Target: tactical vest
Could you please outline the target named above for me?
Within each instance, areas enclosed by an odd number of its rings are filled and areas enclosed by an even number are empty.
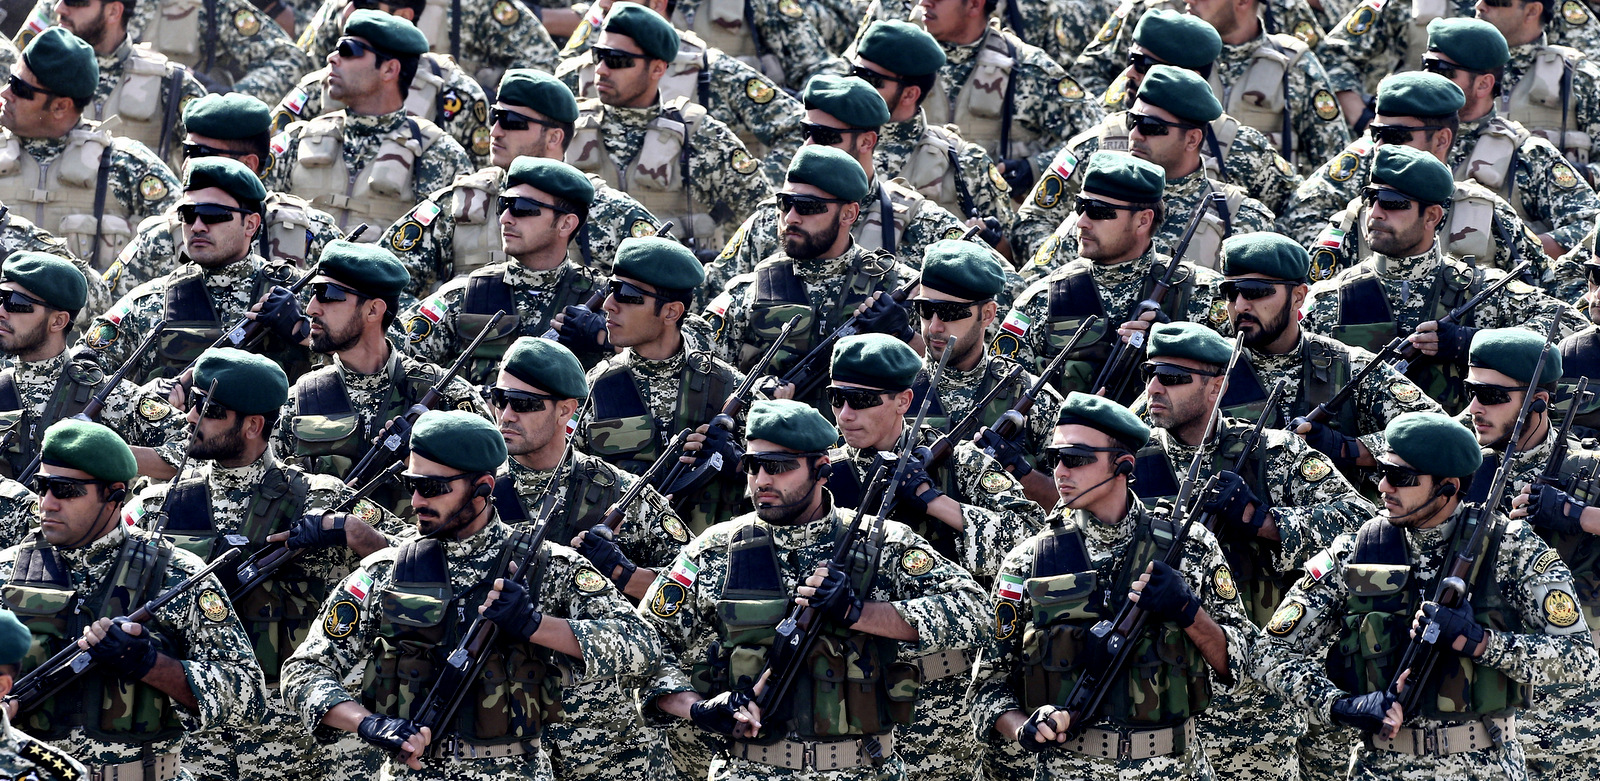
[[[501,319],[494,332],[482,342],[473,354],[473,366],[483,362],[497,362],[516,339],[523,335],[536,335],[546,324],[533,322],[533,312],[522,313],[516,305],[513,287],[504,280],[505,266],[484,267],[470,274],[455,320],[456,336],[464,342],[470,341],[486,328],[495,313],[504,310],[508,315]],[[550,313],[561,313],[566,306],[585,304],[596,283],[592,278],[580,274],[574,269],[566,269],[554,287]]]
[[[1409,558],[1404,532],[1381,517],[1368,520],[1358,533],[1356,547],[1343,569],[1347,590],[1343,623],[1338,642],[1327,651],[1326,666],[1331,682],[1348,692],[1365,693],[1386,688],[1399,671],[1400,660],[1409,644],[1409,629],[1422,600],[1436,593],[1434,582],[1420,578]],[[1469,657],[1446,652],[1440,655],[1440,666],[1432,681],[1411,683],[1436,687],[1436,691],[1419,698],[1419,717],[1459,723],[1530,706],[1529,687],[1488,666],[1477,664]],[[1517,631],[1515,608],[1502,600],[1493,572],[1500,539],[1494,534],[1471,579],[1470,600],[1477,623],[1496,632]],[[1471,535],[1465,527],[1465,513],[1457,513],[1457,527],[1448,545],[1447,563]]]
[[[180,128],[179,105],[182,101],[184,80],[188,70],[146,44],[133,45],[124,64],[124,75],[104,101],[94,101],[85,113],[85,117],[99,121],[115,116],[122,120],[116,130],[117,135],[140,141],[157,154],[174,171],[183,171],[182,147],[172,143],[175,132]]]
[[[1016,616],[1017,605],[1003,598],[996,607],[997,627],[1013,627],[1023,623],[1018,693],[1025,711],[1031,712],[1044,705],[1063,706],[1082,672],[1096,663],[1098,640],[1089,631],[1099,620],[1113,620],[1133,581],[1151,560],[1163,558],[1174,543],[1178,531],[1168,519],[1151,515],[1146,523],[1141,523],[1120,562],[1110,557],[1098,568],[1093,566],[1080,531],[1055,523],[1035,543],[1034,567],[1022,586],[1028,595],[1032,615]],[[1149,625],[1136,641],[1123,676],[1110,687],[1100,714],[1118,728],[1148,729],[1179,724],[1208,708],[1212,696],[1207,662],[1181,629],[1170,623]]]
[[[618,468],[633,474],[642,474],[660,455],[660,447],[682,426],[710,420],[720,413],[722,405],[735,388],[734,377],[730,374],[697,370],[693,366],[712,367],[710,354],[697,352],[686,356],[676,396],[678,401],[671,424],[664,428],[658,425],[630,367],[620,362],[610,363],[591,383],[591,395],[593,399],[589,452]]]
[[[144,379],[174,377],[223,336],[224,325],[205,285],[203,271],[197,265],[187,264],[169,276],[164,292],[163,318],[167,323],[162,335],[158,337],[153,370]],[[275,283],[270,266],[256,274],[249,299],[256,302]]]
[[[962,179],[959,155],[962,149],[962,139],[946,127],[929,125],[912,150],[904,167],[894,175],[929,200],[944,208],[952,214],[964,218],[979,217],[975,201]]]
[[[1240,126],[1240,121],[1225,113],[1210,123],[1211,133],[1207,143],[1201,147],[1201,160],[1208,179],[1225,182],[1230,180],[1227,164],[1227,158]],[[1130,130],[1126,121],[1127,113],[1123,111],[1102,122],[1097,133],[1099,138],[1100,150],[1126,152],[1130,150]],[[1070,149],[1074,144],[1076,139],[1067,143]]]
[[[81,636],[84,628],[99,619],[125,616],[160,592],[171,561],[172,547],[131,535],[123,542],[109,573],[95,593],[79,593],[72,583],[71,571],[55,549],[36,533],[18,547],[10,581],[0,588],[0,596],[30,630],[32,642],[19,668],[25,675]],[[54,695],[17,723],[31,735],[48,740],[64,740],[74,727],[81,728],[89,739],[118,744],[151,743],[176,739],[184,734],[181,710],[161,690],[142,682],[123,682],[115,673],[100,668]],[[182,639],[168,636],[160,621],[145,624],[146,631],[154,631],[161,652],[182,656]]]
[[[1208,178],[1206,180],[1207,192],[1202,194],[1203,199],[1213,192],[1222,192],[1226,199],[1228,215],[1219,215],[1213,207],[1206,209],[1193,235],[1188,249],[1184,255],[1185,259],[1199,267],[1220,271],[1221,265],[1220,257],[1221,245],[1226,238],[1234,233],[1233,224],[1247,195],[1242,187]],[[1168,251],[1176,251],[1175,245]],[[1169,211],[1169,217],[1175,212]]]
[[[396,555],[392,584],[377,594],[382,616],[362,677],[360,700],[370,710],[402,718],[413,717],[434,686],[449,654],[457,647],[487,595],[493,578],[484,579],[459,595],[452,586],[443,544],[433,539],[417,539],[402,545]],[[476,745],[493,745],[540,741],[542,725],[561,720],[560,681],[548,653],[540,647],[502,635],[488,651],[482,673],[469,683],[455,721],[441,730]],[[492,571],[505,572],[507,561],[520,560],[526,552],[530,532],[514,534],[503,545]],[[549,548],[542,545],[528,583],[529,593],[538,594],[548,567]]]
[[[759,31],[754,23],[753,13],[748,0],[703,0],[693,11],[692,19],[686,15],[684,5],[676,5],[671,16],[671,23],[684,39],[684,30],[693,34],[699,46],[716,49],[745,63],[778,84],[788,82],[781,60],[761,44]]]
[[[1064,363],[1057,387],[1063,391],[1086,390],[1108,358],[1117,337],[1112,317],[1108,315],[1100,290],[1087,263],[1071,263],[1051,276],[1048,283],[1047,316],[1044,324],[1047,354],[1052,357],[1064,349],[1084,320],[1093,315],[1101,319],[1087,331],[1074,352],[1075,356]],[[1194,268],[1184,262],[1176,273],[1161,310],[1173,321],[1183,320],[1193,294]],[[1140,284],[1140,295],[1135,301],[1145,300],[1167,265],[1153,258]],[[1016,354],[1006,350],[1005,340],[1017,338],[1003,331],[996,339],[997,351],[1003,354]]]
[[[1340,344],[1327,342],[1303,333],[1301,371],[1291,382],[1298,381],[1298,393],[1294,404],[1284,407],[1285,416],[1269,419],[1269,427],[1282,427],[1295,417],[1306,415],[1317,405],[1330,400],[1349,380],[1353,373],[1349,354]],[[1266,412],[1265,406],[1269,392],[1269,383],[1263,381],[1247,355],[1230,378],[1223,400],[1223,412],[1225,416],[1253,422]],[[1328,423],[1333,429],[1355,437],[1360,431],[1354,404],[1344,404],[1335,413],[1335,418]]]
[[[75,256],[89,260],[96,270],[103,271],[133,238],[132,216],[115,197],[110,197],[109,182],[113,151],[112,122],[99,125],[84,123],[69,131],[65,148],[45,167],[24,149],[16,135],[5,133],[0,148],[0,199],[42,228],[65,240]]]
[[[216,68],[216,43],[221,40],[218,28],[220,10],[216,0],[159,0],[159,6],[137,38],[166,57],[205,76],[209,90],[216,91],[211,85],[231,87],[233,83],[232,75],[224,68]],[[206,29],[202,29],[200,23],[203,14],[207,19]]]
[[[1356,266],[1337,291],[1337,310],[1333,326],[1328,335],[1345,344],[1359,347],[1375,353],[1396,336],[1405,336],[1375,271],[1369,266]],[[1421,319],[1425,321],[1440,319],[1484,286],[1485,277],[1482,270],[1445,257],[1433,271]],[[1407,373],[1429,396],[1439,401],[1448,410],[1457,401],[1465,370],[1457,365],[1419,357]],[[1474,313],[1469,312],[1458,325],[1471,326],[1475,323]]]
[[[333,215],[341,229],[347,230],[363,220],[370,225],[390,225],[415,207],[414,173],[416,164],[444,133],[432,123],[409,115],[398,131],[382,140],[375,155],[360,170],[350,171],[343,156],[343,138],[347,116],[341,112],[320,116],[309,121],[297,142],[296,159],[290,175],[292,190]],[[375,243],[382,230],[368,230],[360,240]]]
[[[828,618],[792,689],[790,733],[804,740],[882,735],[896,724],[909,725],[920,680],[916,666],[896,661],[898,643],[881,637],[845,630]],[[708,664],[695,664],[691,681],[704,695],[733,690],[750,692],[764,669],[779,625],[790,610],[790,592],[784,587],[776,546],[768,529],[751,521],[741,526],[728,542],[728,570],[716,604],[719,641],[713,645]],[[880,532],[861,541],[845,568],[858,594],[868,595],[877,575],[883,536]]]
[[[852,235],[863,249],[870,251],[881,250],[897,254],[904,245],[904,238],[907,227],[915,221],[929,202],[927,198],[909,187],[905,179],[880,179],[876,201],[872,206],[863,206],[860,216],[851,229]]]
[[[896,281],[894,260],[886,255],[863,252],[847,272],[841,300],[828,313],[817,313],[811,305],[806,283],[795,274],[793,261],[784,256],[762,262],[754,271],[755,296],[749,308],[745,343],[740,346],[737,366],[742,371],[750,370],[774,341],[791,318],[800,314],[800,320],[769,366],[769,373],[780,375],[826,335],[820,331],[825,321],[828,328],[836,328],[844,322],[866,298]]]
[[[1411,71],[1418,68],[1422,54],[1429,51],[1427,43],[1427,25],[1435,19],[1456,17],[1458,5],[1454,0],[1410,0],[1410,11],[1407,22],[1404,27],[1405,44],[1404,53],[1391,71],[1395,73]],[[1386,0],[1393,3],[1398,0]],[[1368,91],[1375,95],[1375,90]]]
[[[980,421],[979,427],[991,425],[1012,406],[1028,386],[1027,377],[1020,377],[1010,387],[998,393],[988,406],[977,413]],[[974,399],[980,399],[1002,381],[1015,364],[1007,359],[990,358],[985,361],[985,374],[972,394]],[[947,434],[959,420],[951,418],[944,406],[940,395],[936,393],[930,401],[924,425]],[[912,385],[913,397],[912,404],[906,415],[907,421],[913,421],[929,390],[931,378],[926,368],[917,375]]]
[[[719,249],[723,242],[715,220],[703,207],[697,206],[690,183],[693,178],[689,166],[694,136],[707,113],[704,108],[683,98],[664,102],[660,112],[648,125],[639,151],[619,167],[606,147],[601,132],[604,107],[598,100],[580,100],[580,109],[566,157],[567,162],[582,171],[597,175],[613,188],[626,192],[660,220],[672,220],[679,233],[687,238],[696,249]]]
[[[107,379],[93,352],[80,347],[66,362],[40,414],[36,416],[22,404],[16,383],[14,366],[0,371],[0,420],[0,440],[7,443],[5,450],[0,451],[0,470],[9,478],[17,478],[39,452],[45,430],[58,421],[72,417],[83,410],[93,395]]]
[[[498,85],[505,68],[489,65],[464,56],[461,41],[461,0],[427,0],[415,23],[430,43],[431,51],[437,55],[449,55],[482,85]]]
[[[454,221],[452,240],[452,277],[471,273],[485,266],[510,261],[505,251],[496,208],[497,199],[504,189],[505,170],[498,167],[490,166],[458,177],[453,184],[446,203],[433,205],[450,211]],[[594,227],[586,220],[574,241],[569,242],[567,258],[580,267],[591,268],[588,235]],[[606,183],[594,174],[587,174],[597,193]]]
[[[1496,256],[1497,241],[1492,228],[1495,218],[1495,204],[1493,195],[1476,182],[1457,180],[1445,218],[1436,233],[1436,240],[1448,254],[1463,258],[1472,257],[1475,264],[1492,264]],[[1353,248],[1348,256],[1358,260],[1370,254],[1361,228],[1366,208],[1360,199],[1356,199],[1330,221],[1343,232],[1343,241]]]
[[[1529,213],[1518,190],[1514,172],[1521,147],[1531,136],[1526,130],[1499,117],[1495,117],[1485,124],[1474,140],[1471,151],[1454,170],[1454,176],[1459,180],[1470,179],[1502,197],[1509,202],[1520,218],[1536,233],[1547,233],[1550,229],[1549,223],[1539,219],[1539,215]],[[1471,235],[1480,243],[1492,245],[1493,237],[1481,230]],[[1486,258],[1493,255],[1477,255]]]
[[[1533,57],[1532,65],[1501,99],[1501,114],[1508,119],[1519,122],[1532,133],[1548,140],[1573,163],[1580,166],[1587,165],[1592,139],[1573,114],[1573,75],[1585,53],[1565,46],[1547,45],[1538,48]]]
[[[270,192],[263,202],[263,226],[258,232],[255,250],[260,256],[276,262],[302,268],[309,267],[313,237],[313,226],[310,203],[295,195],[279,192]],[[181,258],[188,260],[178,213],[174,210],[162,216],[173,246]]]
[[[866,498],[869,473],[876,460],[865,468],[844,448],[832,448],[828,453],[830,463],[834,465],[828,479],[828,488],[835,506],[860,512],[876,512],[877,507],[862,508],[861,504]],[[946,558],[955,561],[965,561],[962,551],[965,541],[963,533],[919,510],[913,510],[899,503],[890,514],[891,519],[906,525]],[[934,486],[959,503],[970,504],[970,499],[956,481],[952,456],[928,471]],[[919,440],[920,444],[932,444],[927,437]],[[903,447],[905,439],[903,434],[896,447]],[[923,433],[927,434],[934,430],[926,427]]]
[[[409,89],[406,93],[403,107],[409,115],[426,118],[440,126],[446,121],[439,99],[446,86],[449,73],[445,65],[441,63],[439,54],[429,52],[419,57],[419,65]],[[329,71],[325,67],[323,75],[324,82],[321,86],[323,102],[322,114],[329,114],[347,109],[347,105],[333,97],[325,85]]]
[[[558,485],[552,486],[549,490],[560,490],[568,496],[558,512],[550,518],[551,530],[547,536],[548,540],[569,540],[602,520],[606,512],[620,499],[624,492],[607,465],[598,459],[580,458]],[[504,523],[515,526],[533,521],[532,508],[518,495],[514,477],[508,473],[497,477],[493,495],[497,512]]]
[[[1286,160],[1295,163],[1294,134],[1288,87],[1289,76],[1298,60],[1310,50],[1307,44],[1291,34],[1270,34],[1251,54],[1245,69],[1234,82],[1225,86],[1221,84],[1219,72],[1215,71],[1210,76],[1213,89],[1222,99],[1225,115],[1235,117],[1239,123],[1256,129],[1266,135]]]
[[[996,21],[991,21],[972,70],[952,101],[944,76],[939,76],[923,105],[929,126],[953,124],[961,129],[963,138],[984,147],[996,160],[1026,158],[1043,150],[1042,141],[1024,126],[1015,122],[1016,110],[1012,72],[1021,53],[1013,36],[1000,30]],[[1001,149],[1002,138],[1006,141],[1006,149]]]

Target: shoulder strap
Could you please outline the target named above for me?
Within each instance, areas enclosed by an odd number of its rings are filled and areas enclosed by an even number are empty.
[[[514,476],[507,474],[496,478],[493,494],[495,509],[501,520],[508,524],[513,525],[527,522],[529,518],[527,510],[523,505],[516,491]]]

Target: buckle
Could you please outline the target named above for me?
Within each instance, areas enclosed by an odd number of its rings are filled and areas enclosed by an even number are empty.
[[[801,756],[801,769],[805,770],[809,769],[814,770],[818,769],[817,762],[817,743],[814,741],[805,741],[801,743],[802,747]]]
[[[1421,728],[1417,731],[1421,738],[1422,745],[1419,753],[1423,753],[1428,756],[1439,756],[1438,733],[1434,728]]]
[[[1132,739],[1130,731],[1126,730],[1119,730],[1117,733],[1118,738],[1117,743],[1117,758],[1120,760],[1128,760],[1132,759]]]

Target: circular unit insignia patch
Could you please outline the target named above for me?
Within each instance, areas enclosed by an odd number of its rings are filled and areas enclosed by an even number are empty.
[[[237,31],[245,37],[251,37],[260,31],[262,24],[256,13],[250,10],[241,9],[234,14],[233,23]]]
[[[1372,8],[1366,5],[1362,5],[1357,8],[1355,13],[1351,15],[1345,26],[1346,32],[1352,35],[1363,35],[1370,30],[1375,21],[1376,13]]]
[[[160,421],[169,416],[173,411],[171,406],[155,398],[145,398],[138,404],[138,414],[147,421]]]
[[[1577,186],[1579,180],[1572,168],[1563,162],[1552,167],[1550,174],[1554,183],[1561,189],[1571,189]]]
[[[1075,101],[1080,100],[1084,97],[1084,91],[1080,85],[1070,76],[1066,76],[1058,81],[1057,87],[1058,93],[1062,98]]]
[[[1414,402],[1421,398],[1421,390],[1409,382],[1397,381],[1390,385],[1389,390],[1392,397],[1403,403],[1409,403]]]
[[[901,559],[901,566],[909,575],[919,576],[930,572],[934,565],[934,559],[927,552],[917,548],[911,548],[904,552]]]
[[[750,78],[745,85],[745,93],[750,100],[757,104],[765,104],[770,102],[775,98],[776,90],[758,78]]]
[[[485,127],[478,127],[473,130],[471,138],[472,142],[473,153],[479,155],[486,155],[490,152],[491,146],[491,131]]]
[[[154,201],[164,198],[168,193],[168,187],[162,179],[152,173],[142,178],[138,187],[141,196],[146,200]]]
[[[354,602],[347,600],[340,600],[330,607],[324,621],[325,632],[330,636],[336,638],[342,638],[352,634],[359,621],[359,608]]]
[[[673,515],[664,516],[662,523],[663,528],[674,541],[682,544],[689,542],[689,535],[686,528],[680,519]]]
[[[1569,24],[1575,26],[1580,26],[1588,22],[1589,16],[1588,11],[1580,1],[1576,0],[1567,0],[1562,7],[1562,15],[1564,20]]]
[[[1225,565],[1220,565],[1213,571],[1213,582],[1216,593],[1222,600],[1231,600],[1238,596],[1238,590],[1229,568]]]
[[[965,231],[960,228],[949,228],[940,239],[945,240],[953,240],[961,238]]]
[[[798,0],[780,0],[778,7],[779,12],[783,15],[792,18],[799,18],[803,16],[804,12]]]
[[[409,341],[414,344],[419,343],[431,333],[432,323],[426,316],[421,315],[417,315],[408,322],[405,329]]]
[[[596,571],[588,567],[582,567],[574,573],[574,585],[583,593],[594,593],[603,590],[606,585],[605,579]]]
[[[371,523],[379,517],[380,513],[380,509],[377,504],[368,499],[362,499],[352,508],[351,513],[364,522]]]
[[[423,226],[415,220],[407,220],[397,228],[391,238],[391,245],[395,250],[404,252],[409,251],[417,246],[422,236]]]
[[[1319,119],[1326,121],[1331,121],[1340,117],[1341,111],[1338,103],[1333,94],[1326,90],[1319,90],[1312,98],[1314,110]]]
[[[1347,181],[1354,175],[1360,164],[1360,159],[1353,153],[1345,152],[1329,164],[1327,175],[1334,181],[1339,182]]]
[[[1581,614],[1573,597],[1564,590],[1549,590],[1544,600],[1543,606],[1548,622],[1553,626],[1564,628],[1572,626],[1581,619]]]
[[[519,21],[521,13],[510,0],[500,0],[492,7],[491,14],[495,21],[504,26],[510,26]]]
[[[759,162],[753,158],[744,149],[738,149],[733,152],[730,157],[730,164],[733,169],[743,175],[749,175],[755,173],[759,167]]]
[[[997,165],[991,164],[988,169],[988,175],[990,180],[1000,192],[1009,192],[1011,188],[1000,171]]]
[[[229,604],[226,598],[217,590],[208,588],[202,591],[197,598],[197,605],[201,613],[206,619],[215,623],[220,623],[226,620],[229,614]]]
[[[1266,631],[1276,636],[1286,636],[1291,633],[1305,614],[1304,606],[1296,602],[1285,602],[1274,614],[1266,627]]]
[[[1295,25],[1293,32],[1294,36],[1300,39],[1308,45],[1314,48],[1320,40],[1320,34],[1314,25],[1307,21],[1301,21]]]
[[[654,235],[655,227],[649,221],[642,219],[637,219],[632,224],[629,229],[630,236],[636,238],[650,236]]]
[[[1035,205],[1047,209],[1054,208],[1061,200],[1065,187],[1065,183],[1060,176],[1052,172],[1046,175],[1035,189],[1034,200]]]
[[[118,328],[110,323],[102,323],[88,338],[88,344],[93,349],[102,350],[111,345],[117,338],[119,334]]]
[[[997,494],[1005,490],[1010,486],[1011,482],[1004,473],[992,470],[989,470],[984,473],[980,479],[980,485],[983,489],[991,494]]]
[[[650,604],[651,612],[660,617],[669,618],[675,615],[680,609],[686,597],[686,592],[680,585],[674,582],[666,582],[658,589]]]
[[[1312,456],[1305,459],[1302,463],[1299,470],[1302,477],[1310,482],[1317,482],[1327,477],[1333,470],[1331,465],[1326,459],[1316,456]]]

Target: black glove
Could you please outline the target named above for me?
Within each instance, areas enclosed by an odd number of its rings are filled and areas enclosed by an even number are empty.
[[[125,631],[124,626],[131,622],[125,616],[114,620],[105,637],[98,643],[89,647],[88,652],[93,660],[109,668],[125,681],[139,681],[155,666],[158,655],[157,644],[148,627],[144,627],[140,635],[134,636]]]
[[[592,352],[610,347],[609,337],[606,328],[606,316],[602,313],[592,312],[585,307],[575,306],[567,306],[563,311],[563,321],[558,333],[560,342],[575,351],[587,351]]]
[[[690,721],[702,729],[715,734],[732,737],[739,722],[735,718],[735,712],[752,702],[752,698],[741,691],[729,691],[692,704],[690,710]]]
[[[1024,447],[1020,442],[1003,438],[992,428],[985,428],[976,444],[1009,471],[1013,476],[1020,479],[1034,470],[1026,457]],[[1019,427],[1018,438],[1024,435]]]
[[[1183,629],[1193,624],[1200,607],[1200,601],[1179,573],[1163,561],[1153,561],[1154,569],[1144,589],[1140,592],[1139,607],[1155,617],[1178,624]]]
[[[1032,189],[1035,179],[1033,170],[1030,161],[1024,158],[1001,159],[1003,170],[1001,175],[1010,186],[1014,194],[1014,198],[1027,193]]]
[[[808,601],[813,607],[832,618],[841,626],[847,628],[854,625],[860,619],[863,608],[863,602],[856,594],[849,578],[843,571],[830,566],[822,584]]]
[[[286,288],[275,285],[269,290],[255,319],[268,328],[281,339],[289,343],[300,343],[310,332],[310,318],[303,313],[300,303],[294,294]]]
[[[1357,696],[1346,696],[1335,701],[1330,709],[1333,723],[1353,727],[1367,734],[1376,734],[1382,731],[1389,708],[1396,702],[1396,698],[1383,690]]]
[[[707,454],[707,458],[717,455],[721,455],[721,463],[715,469],[724,476],[730,476],[738,473],[738,463],[744,454],[744,450],[737,441],[733,432],[718,425],[710,425],[706,435],[707,439],[703,444],[702,452]]]
[[[1046,741],[1039,738],[1039,725],[1052,723],[1051,715],[1059,709],[1052,705],[1044,705],[1035,710],[1018,730],[1015,737],[1019,745],[1025,750],[1032,753],[1040,753],[1057,744],[1054,740]]]
[[[507,578],[498,598],[483,613],[484,617],[493,622],[503,631],[520,640],[525,641],[537,631],[542,621],[542,613],[534,609],[527,590],[523,585]]]
[[[578,548],[578,552],[590,561],[601,573],[610,578],[621,590],[633,575],[637,568],[623,553],[615,542],[613,532],[605,524],[595,524],[588,531]],[[612,574],[619,565],[622,569],[621,574],[613,579]]]
[[[420,733],[419,728],[409,719],[394,717],[373,713],[363,718],[358,726],[357,735],[367,743],[397,754],[406,740]]]
[[[1527,521],[1536,528],[1568,535],[1582,534],[1581,515],[1586,506],[1554,486],[1535,483],[1530,492],[1529,511]],[[1570,509],[1562,509],[1569,505]]]
[[[1237,473],[1224,470],[1215,474],[1214,491],[1206,493],[1201,509],[1228,523],[1227,529],[1245,533],[1249,536],[1257,536],[1271,508],[1261,500]],[[1243,519],[1250,504],[1257,505],[1250,522]]]
[[[285,545],[290,549],[343,547],[347,544],[345,525],[349,515],[345,513],[332,513],[333,529],[324,529],[322,524],[324,512],[305,514],[292,528],[290,536]]]
[[[1346,471],[1354,469],[1360,453],[1360,443],[1356,438],[1344,434],[1321,422],[1316,422],[1300,417],[1290,421],[1289,430],[1297,430],[1302,423],[1309,423],[1312,429],[1302,436],[1311,447],[1329,457],[1337,468]]]
[[[1463,656],[1473,656],[1478,645],[1485,635],[1485,630],[1475,619],[1470,601],[1464,600],[1453,609],[1430,601],[1422,605],[1423,616],[1437,626],[1437,635],[1432,642]],[[1462,650],[1458,652],[1454,651],[1455,640],[1459,638],[1466,638]],[[1423,632],[1428,632],[1427,624],[1423,623]]]
[[[895,489],[900,504],[906,508],[926,513],[930,503],[944,494],[937,489],[936,485],[929,475],[920,455],[906,455],[910,462],[906,467],[904,476]],[[926,483],[929,487],[918,494],[918,487]]]
[[[982,227],[977,236],[994,249],[1004,240],[1004,232],[998,219],[992,216],[986,216],[981,219]]]
[[[883,293],[876,298],[858,318],[857,327],[859,333],[880,333],[890,335],[908,343],[917,335],[910,325],[910,310],[905,304],[894,300],[888,293]]]
[[[1439,358],[1454,363],[1465,365],[1468,355],[1470,345],[1475,334],[1479,329],[1446,322],[1439,322],[1437,331],[1439,342]]]

